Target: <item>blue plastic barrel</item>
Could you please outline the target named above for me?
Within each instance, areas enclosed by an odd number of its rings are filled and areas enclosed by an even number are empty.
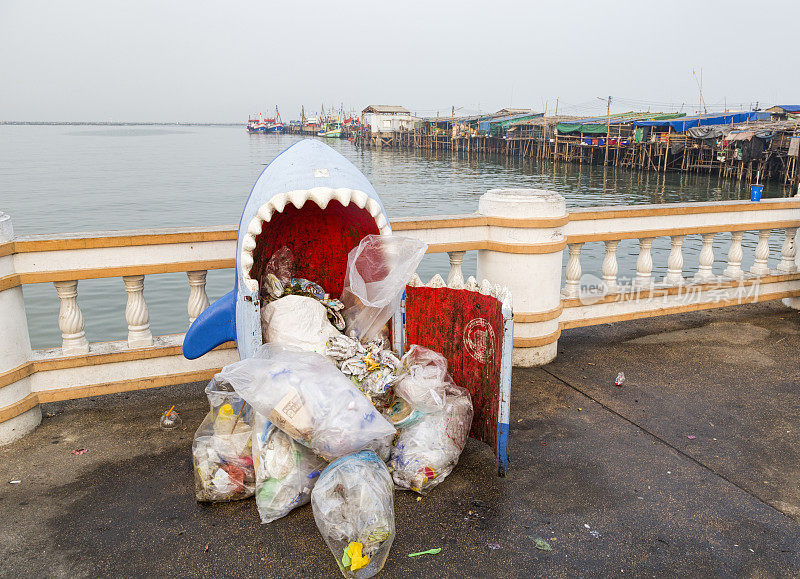
[[[750,200],[753,202],[757,202],[761,200],[761,198],[764,186],[756,184],[751,184],[750,189]]]

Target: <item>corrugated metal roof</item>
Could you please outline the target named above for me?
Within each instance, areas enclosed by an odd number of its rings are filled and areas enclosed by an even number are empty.
[[[766,112],[781,112],[775,109],[780,109],[787,113],[796,113],[800,112],[800,105],[776,105],[766,110]]]
[[[401,106],[393,105],[370,105],[363,109],[362,114],[368,113],[387,114],[410,114],[410,111]]]

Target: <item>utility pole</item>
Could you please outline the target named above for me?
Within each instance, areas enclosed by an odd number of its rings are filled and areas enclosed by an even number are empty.
[[[455,118],[456,114],[456,105],[452,105],[454,106],[450,107],[450,117],[451,119]]]
[[[557,97],[555,108],[555,111],[554,116],[557,116],[558,112],[559,97]]]
[[[611,101],[612,97],[610,96],[608,97],[607,120],[607,134],[605,142],[605,150],[604,165],[608,164],[609,143],[610,133],[610,113]]]

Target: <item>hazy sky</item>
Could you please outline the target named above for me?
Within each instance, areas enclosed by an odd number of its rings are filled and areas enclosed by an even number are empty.
[[[800,78],[798,71],[800,4],[797,0],[747,2],[702,0],[661,2],[639,1],[458,2],[420,1],[294,1],[282,2],[134,0],[0,1],[0,120],[244,121],[249,113],[280,107],[283,119],[299,118],[300,105],[317,112],[322,104],[359,110],[368,104],[400,104],[422,115],[450,112],[451,105],[463,112],[492,111],[510,105],[552,111],[559,97],[559,111],[568,114],[605,113],[607,95],[614,96],[613,110],[679,110],[694,112],[699,106],[698,86],[691,70],[702,71],[705,101],[713,111],[758,102],[762,106],[800,103]]]

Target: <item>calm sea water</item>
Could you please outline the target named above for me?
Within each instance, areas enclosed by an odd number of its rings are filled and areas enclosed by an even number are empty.
[[[0,126],[0,210],[11,215],[17,235],[48,233],[205,225],[236,225],[248,193],[261,171],[275,156],[298,139],[287,135],[248,135],[242,127],[163,127]],[[360,150],[347,141],[330,140],[325,142],[340,152],[366,174],[380,194],[390,217],[398,217],[475,212],[479,197],[488,189],[500,187],[531,187],[559,191],[571,207],[743,199],[748,197],[747,186],[705,175],[656,174],[609,168],[540,162],[483,155],[455,156],[445,152],[376,150]],[[126,296],[121,279],[80,281],[79,302],[85,317],[89,341],[124,339],[127,331],[124,315]],[[187,325],[186,302],[188,291],[185,273],[147,276],[144,288],[154,335],[183,332]],[[36,284],[24,288],[32,345],[38,348],[60,345],[57,323],[59,303],[53,284]],[[213,301],[231,289],[233,272],[229,271],[209,272],[207,292]],[[635,272],[636,241],[620,243],[620,276]],[[424,279],[437,272],[447,275],[447,255],[427,256],[419,271]],[[603,244],[588,244],[584,250],[583,271],[599,272]],[[665,271],[669,240],[663,237],[654,243],[654,276],[661,277]],[[685,242],[686,274],[696,269],[700,245],[696,235]],[[750,266],[757,237],[749,233],[744,240],[746,268]],[[719,235],[714,248],[719,259],[725,256],[730,235]],[[782,197],[789,194],[782,186],[769,184],[765,189],[764,197]],[[775,266],[780,250],[780,236],[773,236],[771,266]],[[475,274],[475,255],[465,258],[464,274]],[[720,260],[714,270],[725,267]]]

